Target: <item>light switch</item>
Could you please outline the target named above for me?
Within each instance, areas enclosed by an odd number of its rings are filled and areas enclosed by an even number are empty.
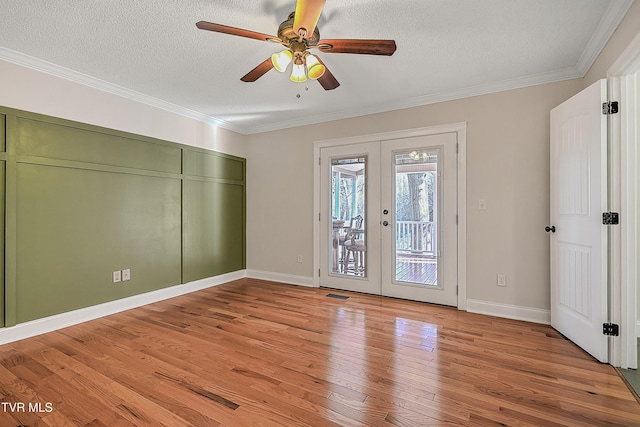
[[[130,269],[125,269],[123,270],[122,271],[122,281],[128,281],[132,278],[131,277]]]
[[[121,271],[117,270],[119,271],[114,271],[112,275],[113,279],[113,283],[116,283],[121,281]]]
[[[504,287],[506,286],[506,276],[502,274],[498,274],[497,277],[497,286]]]

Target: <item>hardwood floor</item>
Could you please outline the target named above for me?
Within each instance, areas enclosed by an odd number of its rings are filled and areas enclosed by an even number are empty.
[[[444,307],[373,296],[284,285],[251,279],[244,279],[0,347],[0,426],[243,426],[248,425],[271,426],[625,426],[640,425],[640,406],[611,366],[600,364],[548,326],[471,314]],[[329,292],[350,297],[345,301],[326,297]]]

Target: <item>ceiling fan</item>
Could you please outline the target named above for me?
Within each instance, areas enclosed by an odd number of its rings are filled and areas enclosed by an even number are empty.
[[[395,40],[347,39],[320,39],[319,31],[316,25],[320,16],[326,0],[297,0],[295,11],[290,14],[287,20],[281,23],[278,29],[277,37],[244,29],[203,21],[196,23],[197,28],[211,31],[282,44],[286,50],[275,53],[240,79],[245,82],[253,82],[273,68],[281,72],[285,72],[290,62],[293,64],[290,80],[297,82],[306,81],[307,76],[312,79],[317,79],[325,90],[331,90],[337,88],[340,84],[322,61],[316,56],[310,53],[309,49],[316,48],[325,53],[345,53],[392,56],[396,49]]]

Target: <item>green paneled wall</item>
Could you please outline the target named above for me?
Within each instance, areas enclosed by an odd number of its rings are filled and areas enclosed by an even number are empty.
[[[4,226],[5,222],[4,217],[5,183],[5,161],[0,161],[0,244],[0,318],[0,327],[4,327],[5,323],[5,270],[4,266],[5,254],[5,239]]]
[[[181,149],[177,146],[157,144],[131,136],[127,137],[116,134],[111,134],[96,130],[73,127],[55,122],[51,123],[40,119],[18,117],[16,121],[16,129],[11,133],[15,136],[16,154],[34,156],[50,159],[56,159],[77,161],[108,166],[119,166],[152,171],[181,173]]]
[[[6,160],[5,143],[5,116],[0,113],[0,196],[0,328],[5,325],[5,271],[4,267],[5,253],[4,249],[5,245],[4,227],[5,223],[4,214],[5,188],[5,164]]]
[[[173,179],[27,164],[18,164],[17,173],[18,192],[17,217],[17,323],[43,317],[181,283],[181,208],[180,179]],[[131,269],[132,281],[112,284],[112,271]]]
[[[0,114],[0,152],[4,153],[6,151],[5,146],[5,130],[6,124],[5,126],[6,117],[4,114]]]
[[[244,159],[235,159],[223,156],[218,153],[208,153],[200,151],[193,150],[184,152],[184,174],[204,177],[240,181],[244,181],[244,176],[245,172],[244,167],[245,164]]]
[[[2,203],[6,208],[6,223],[10,232],[2,236],[6,247],[3,257],[6,273],[0,305],[0,318],[7,320],[1,326],[7,326],[245,268],[245,159],[163,141],[0,107],[0,112],[6,114],[6,153],[0,153]],[[130,268],[131,281],[112,283],[112,272]]]
[[[244,261],[245,240],[244,231],[244,214],[238,214],[244,211],[244,188],[240,185],[215,182],[190,180],[184,182],[184,202],[185,210],[184,215],[185,233],[184,252],[185,256],[184,273],[184,279],[188,282],[245,268]],[[222,211],[216,207],[222,205],[228,207]]]

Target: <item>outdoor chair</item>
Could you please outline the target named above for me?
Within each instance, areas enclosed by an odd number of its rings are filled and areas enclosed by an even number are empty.
[[[344,273],[352,271],[356,274],[361,274],[364,270],[364,254],[365,250],[364,237],[364,229],[362,228],[363,220],[362,216],[358,215],[357,217],[352,218],[351,225],[347,230],[344,237],[343,250],[343,263]]]

